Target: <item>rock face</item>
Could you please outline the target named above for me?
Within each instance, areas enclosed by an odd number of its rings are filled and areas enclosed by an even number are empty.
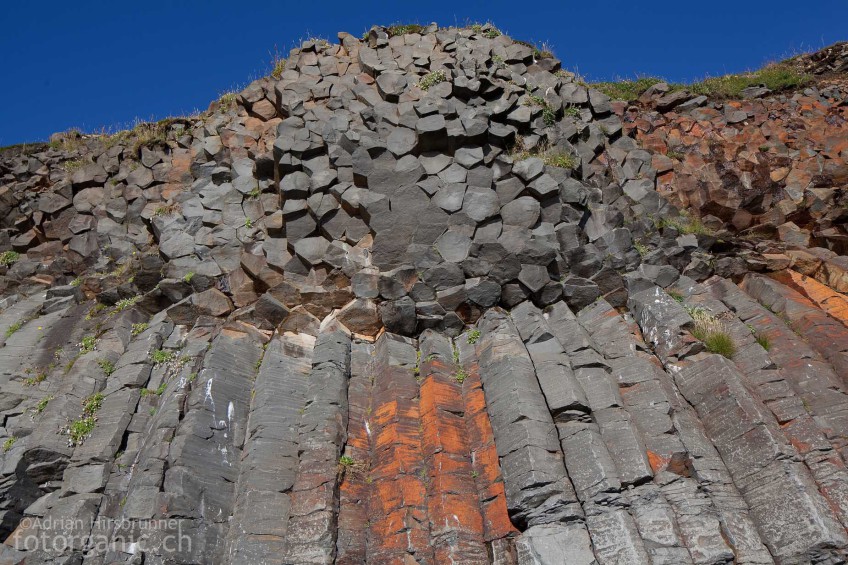
[[[657,172],[657,190],[681,208],[691,210],[708,222],[744,234],[771,237],[789,246],[824,247],[842,254],[846,253],[848,206],[844,191],[848,185],[848,121],[848,83],[842,74],[795,92],[769,95],[767,90],[747,99],[712,101],[677,92],[691,102],[675,107],[663,107],[659,95],[641,97],[642,107],[616,104],[617,114],[623,118],[625,131],[632,132],[641,143],[655,152],[653,164]],[[832,72],[816,66],[813,58],[805,68],[815,72]]]
[[[776,96],[754,88],[746,101],[714,101],[655,90],[640,107],[627,108],[577,81],[553,58],[488,27],[373,29],[361,40],[342,32],[336,45],[311,40],[294,50],[281,71],[215,103],[203,115],[147,125],[109,138],[57,133],[48,144],[0,153],[0,536],[0,563],[88,564],[561,564],[844,563],[848,558],[848,297],[843,215],[845,90],[838,86]],[[771,224],[780,241],[755,241],[735,233]],[[714,184],[717,144],[725,144],[725,177]],[[828,51],[819,65],[841,73],[839,52]],[[662,153],[682,143],[688,155],[677,164]],[[768,141],[767,158],[741,148]],[[766,175],[773,199],[759,190]],[[699,223],[676,206],[704,215]]]

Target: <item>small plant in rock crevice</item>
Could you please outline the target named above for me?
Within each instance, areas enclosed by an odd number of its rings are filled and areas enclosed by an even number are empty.
[[[417,379],[420,379],[420,371],[421,355],[421,351],[417,349],[416,354],[416,362],[414,367],[413,372]]]
[[[160,349],[155,351],[151,355],[151,359],[153,363],[157,365],[165,363],[172,361],[175,357],[175,353],[172,351],[164,350]]]
[[[420,79],[418,83],[418,87],[422,90],[427,91],[431,87],[439,83],[447,81],[447,77],[445,71],[441,70],[437,70],[429,73]]]
[[[454,380],[459,384],[461,384],[467,379],[468,375],[464,368],[460,367],[456,370],[453,376]]]
[[[549,148],[546,143],[542,143],[532,148],[526,148],[524,138],[518,136],[509,152],[509,156],[515,161],[520,161],[528,158],[535,157],[541,159],[545,164],[549,166],[567,169],[572,169],[576,168],[579,162],[576,156],[554,148]]]
[[[118,313],[135,305],[142,297],[141,294],[133,297],[120,300],[116,303],[113,309],[112,314]]]
[[[46,368],[40,369],[35,369],[29,368],[24,372],[27,374],[35,373],[35,376],[26,378],[23,384],[26,386],[34,386],[44,381],[47,377],[49,372],[55,368],[55,363],[50,363]]]
[[[737,351],[736,346],[732,337],[722,321],[717,317],[702,307],[696,306],[694,307],[686,307],[686,309],[695,322],[695,324],[691,332],[694,337],[702,342],[708,351],[721,355],[731,360]]]
[[[141,323],[136,323],[132,324],[131,333],[133,337],[137,336],[147,330],[149,325],[145,321]]]
[[[98,362],[98,366],[102,369],[104,373],[107,377],[112,375],[115,371],[115,367],[114,363],[107,359],[99,359]]]
[[[668,288],[670,289],[666,289],[666,293],[678,303],[682,303],[685,299],[684,294],[677,289],[673,288]]]
[[[525,104],[540,107],[542,110],[542,118],[546,126],[553,126],[556,122],[556,113],[544,98],[536,95],[528,94],[528,98]]]
[[[74,447],[83,443],[86,438],[90,436],[93,431],[97,421],[97,413],[102,406],[104,395],[101,393],[97,393],[83,400],[83,409],[80,418],[68,424],[62,431],[69,436],[69,446]]]
[[[479,329],[474,329],[469,332],[467,338],[467,343],[472,345],[476,344],[480,337],[481,333]]]
[[[85,320],[90,320],[98,316],[101,312],[107,308],[106,304],[101,303],[97,303],[89,310],[85,317]]]
[[[460,364],[460,353],[455,342],[452,345],[453,350],[452,354],[454,363],[456,367],[453,378],[458,384],[462,384],[466,379],[468,375],[464,368]]]
[[[48,404],[54,398],[52,395],[42,398],[31,410],[31,417],[33,418],[38,414],[42,413]]]
[[[579,118],[581,115],[580,108],[574,105],[567,105],[563,110],[563,114],[570,117],[575,118]]]
[[[10,451],[17,440],[17,437],[13,436],[12,436],[8,438],[7,438],[3,444],[3,451],[4,453]]]
[[[20,253],[10,250],[0,253],[0,266],[4,266],[8,267],[17,261],[20,257]]]
[[[338,462],[338,474],[340,478],[348,474],[353,476],[362,478],[366,477],[369,470],[367,461],[359,461],[349,455],[340,455]]]
[[[21,329],[27,320],[23,319],[19,319],[11,324],[7,329],[5,333],[7,339]]]
[[[97,340],[95,336],[90,335],[88,336],[84,336],[79,344],[80,350],[80,355],[88,353],[96,350]]]

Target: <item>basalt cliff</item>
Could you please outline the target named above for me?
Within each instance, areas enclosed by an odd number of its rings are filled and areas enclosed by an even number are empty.
[[[221,98],[200,115],[147,124],[113,135],[56,134],[50,142],[0,150],[0,564],[106,565],[121,564],[452,564],[834,564],[848,561],[848,68],[845,43],[783,64],[807,78],[795,86],[749,85],[730,98],[658,82],[624,102],[568,73],[551,54],[485,26],[372,28],[365,36],[306,41],[268,76]]]

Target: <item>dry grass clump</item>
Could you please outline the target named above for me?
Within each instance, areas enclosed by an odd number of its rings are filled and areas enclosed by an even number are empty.
[[[705,309],[700,307],[686,308],[695,323],[694,327],[691,332],[694,337],[703,342],[708,351],[721,355],[731,360],[736,352],[737,348],[723,321]]]
[[[560,168],[573,169],[578,165],[578,160],[576,156],[556,149],[548,147],[547,143],[541,143],[532,148],[527,148],[523,136],[516,136],[516,140],[509,152],[509,156],[512,157],[513,161],[518,161],[533,157],[539,158],[547,165]]]

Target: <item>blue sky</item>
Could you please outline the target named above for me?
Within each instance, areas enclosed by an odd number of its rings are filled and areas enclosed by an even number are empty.
[[[554,0],[548,3],[444,0],[376,2],[337,0],[287,2],[214,0],[68,1],[44,0],[40,2],[5,2],[0,13],[0,49],[5,63],[0,91],[0,146],[45,139],[53,132],[78,127],[88,132],[125,126],[137,119],[155,119],[202,110],[220,94],[267,73],[274,48],[285,54],[303,38],[318,35],[335,41],[338,30],[359,35],[372,24],[437,22],[442,26],[489,20],[514,37],[551,46],[566,68],[575,69],[592,80],[652,74],[680,82],[753,68],[798,51],[818,48],[848,38],[848,0],[818,0],[808,3],[785,0],[715,0],[708,2]]]

